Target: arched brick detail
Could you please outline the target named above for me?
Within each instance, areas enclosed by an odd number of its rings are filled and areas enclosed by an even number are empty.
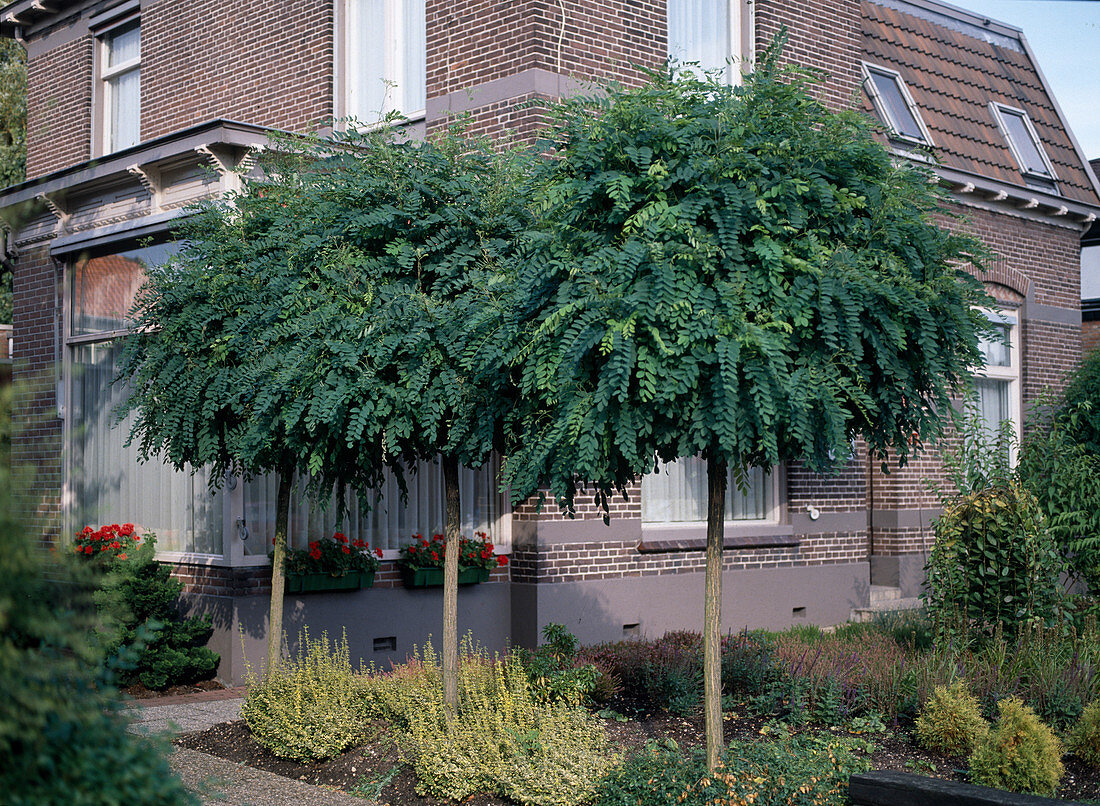
[[[1013,292],[1019,296],[1018,300],[1008,297],[1002,298],[993,287],[988,289],[993,296],[1002,301],[1016,301],[1021,302],[1028,297],[1032,281],[1028,276],[1010,267],[1004,258],[996,258],[986,262],[984,271],[979,271],[972,266],[968,266],[967,271],[974,276],[981,280],[987,285],[1001,286]]]

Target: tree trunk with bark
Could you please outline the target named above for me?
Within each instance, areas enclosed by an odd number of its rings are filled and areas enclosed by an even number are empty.
[[[458,643],[457,610],[458,578],[460,546],[460,516],[459,464],[455,456],[444,456],[442,460],[445,502],[444,515],[445,558],[444,567],[442,659],[443,669],[443,689],[445,709],[449,717],[457,711],[458,701]]]
[[[270,604],[266,672],[267,676],[271,677],[277,667],[281,652],[283,629],[283,604],[285,585],[285,576],[284,572],[289,526],[290,495],[293,482],[293,471],[285,469],[279,473],[279,483],[277,496],[276,529],[272,567],[271,593]]]
[[[703,641],[704,661],[704,708],[707,767],[713,773],[720,763],[724,744],[721,702],[721,591],[724,532],[724,508],[727,484],[727,464],[724,458],[716,456],[713,451],[707,451],[708,505],[705,569],[705,600]]]

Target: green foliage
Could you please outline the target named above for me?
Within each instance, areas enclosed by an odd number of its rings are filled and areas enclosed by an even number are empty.
[[[363,702],[351,666],[346,637],[332,645],[324,632],[320,639],[311,639],[307,631],[302,631],[297,658],[280,659],[273,673],[260,679],[248,668],[249,691],[241,708],[241,714],[256,741],[279,756],[305,762],[328,759],[351,747],[363,737]]]
[[[514,651],[517,660],[526,671],[536,695],[547,700],[560,700],[578,706],[594,698],[603,672],[594,664],[580,662],[576,656],[578,639],[561,624],[549,623],[543,629],[544,642],[533,653],[518,646]]]
[[[120,681],[126,684],[140,683],[151,690],[212,678],[216,671],[221,657],[205,646],[214,631],[209,617],[180,618],[179,597],[183,587],[181,581],[171,578],[171,569],[155,560],[155,536],[149,533],[138,549],[122,560],[111,556],[105,564],[104,575],[96,596],[97,606],[105,626],[104,645],[108,656],[131,646],[136,652],[135,659],[120,670]]]
[[[706,806],[717,803],[760,806],[842,806],[845,802],[849,775],[869,769],[870,765],[858,755],[852,740],[804,735],[792,736],[783,731],[774,738],[730,743],[724,764],[712,774],[707,773],[704,761],[699,755],[684,757],[679,751],[652,743],[628,760],[601,783],[593,806],[675,806]]]
[[[1071,732],[1068,744],[1071,752],[1087,764],[1095,768],[1100,767],[1100,699],[1089,704],[1083,711],[1078,722]]]
[[[23,181],[25,174],[26,142],[26,52],[23,46],[13,39],[3,38],[0,42],[0,189]],[[0,8],[8,3],[0,2]],[[10,323],[11,319],[1,320]]]
[[[1063,564],[1046,522],[1046,518],[1035,497],[1016,481],[1007,481],[960,496],[948,505],[935,524],[936,540],[926,568],[928,575],[927,605],[937,636],[945,641],[951,638],[966,643],[972,630],[985,637],[998,629],[1009,635],[1032,620],[1051,621],[1057,612],[1060,573]]]
[[[4,803],[14,806],[53,806],[59,802],[76,806],[108,806],[121,803],[153,803],[174,806],[195,802],[168,768],[164,746],[125,732],[125,722],[112,709],[117,694],[112,688],[94,637],[96,617],[92,599],[94,586],[87,567],[51,563],[30,536],[38,531],[16,522],[7,466],[0,463],[0,674],[7,690],[0,700],[0,786]]]
[[[976,241],[949,233],[932,222],[940,199],[926,173],[891,159],[861,114],[831,112],[813,98],[807,75],[781,66],[773,50],[736,87],[690,74],[654,73],[642,88],[607,87],[606,94],[566,99],[554,109],[553,159],[542,162],[537,227],[520,262],[514,308],[523,330],[514,356],[520,393],[514,421],[521,434],[506,469],[514,500],[521,501],[544,485],[568,512],[583,480],[593,484],[599,503],[662,460],[707,453],[733,467],[769,466],[796,460],[823,472],[846,463],[858,434],[880,455],[890,448],[904,462],[916,434],[922,442],[938,434],[941,417],[979,359],[976,334],[985,327],[973,306],[984,298],[979,284],[960,267],[980,249]]]
[[[472,467],[489,457],[505,398],[478,373],[503,374],[500,343],[488,336],[500,321],[500,264],[524,218],[514,170],[486,144],[454,133],[423,142],[402,142],[389,126],[366,132],[344,131],[327,140],[296,139],[275,144],[262,179],[245,179],[243,191],[204,205],[181,226],[184,249],[170,264],[152,270],[134,311],[135,327],[120,364],[120,377],[132,378],[126,409],[137,413],[131,436],[144,455],[164,454],[174,465],[209,465],[214,480],[237,468],[249,473],[298,471],[320,500],[327,500],[335,484],[341,502],[345,483],[362,493],[378,487],[387,468],[403,483],[404,466],[448,452]]]
[[[1030,423],[1020,447],[1016,472],[1022,484],[1033,494],[1046,515],[1053,535],[1072,572],[1088,584],[1091,591],[1100,591],[1100,458],[1089,445],[1080,442],[1091,418],[1091,403],[1060,404],[1043,397],[1033,409]],[[1083,384],[1084,374],[1079,370],[1072,383]],[[1057,411],[1057,416],[1048,416],[1051,411]]]
[[[1039,720],[1035,713],[1016,698],[1009,698],[998,703],[999,717],[992,730],[978,741],[969,760],[971,779],[974,783],[1019,792],[1050,796],[1055,793],[1064,772],[1061,743],[1051,730]]]
[[[988,732],[989,726],[981,714],[979,701],[971,694],[964,682],[959,681],[949,687],[937,686],[928,700],[921,709],[915,723],[917,739],[923,747],[932,751],[952,755],[964,755],[969,756],[978,740]]]
[[[1062,399],[1056,417],[1062,427],[1066,429],[1069,440],[1074,444],[1080,445],[1093,455],[1100,455],[1100,350],[1092,350],[1084,356],[1080,364],[1070,376],[1062,395]]]
[[[503,660],[490,658],[465,640],[462,644],[459,671],[459,700],[457,712],[449,718],[442,700],[438,660],[430,646],[410,664],[385,675],[370,675],[361,686],[369,714],[391,718],[398,729],[398,744],[416,772],[420,793],[462,801],[476,793],[493,793],[524,804],[573,806],[589,799],[599,780],[619,762],[597,721],[585,711],[560,700],[548,701],[533,689],[526,671],[515,656]]]

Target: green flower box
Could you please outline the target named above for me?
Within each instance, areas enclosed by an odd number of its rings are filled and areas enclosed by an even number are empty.
[[[331,591],[356,590],[373,586],[375,571],[353,571],[337,576],[325,573],[295,573],[286,575],[286,593],[301,593]]]
[[[440,567],[432,567],[411,569],[405,566],[400,566],[404,584],[408,588],[427,587],[441,587],[443,583],[444,568]],[[474,567],[472,568],[460,568],[458,574],[458,584],[465,585],[481,583],[487,581],[489,577],[489,569]]]

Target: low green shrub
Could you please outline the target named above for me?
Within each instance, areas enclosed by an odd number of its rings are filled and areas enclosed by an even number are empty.
[[[684,756],[677,749],[654,743],[628,760],[600,783],[593,806],[710,806],[717,803],[741,806],[841,806],[847,802],[848,779],[852,774],[870,769],[869,763],[859,755],[852,740],[805,735],[792,736],[783,731],[776,739],[731,742],[722,767],[712,775],[707,772],[704,758],[700,753]]]
[[[280,660],[273,673],[259,680],[249,666],[247,670],[249,690],[241,709],[241,715],[256,741],[279,756],[307,762],[334,757],[362,739],[364,703],[351,666],[346,637],[332,645],[324,632],[318,640],[311,639],[307,631],[302,632],[297,657]]]
[[[1047,796],[1054,794],[1064,773],[1061,742],[1048,727],[1041,722],[1034,711],[1014,697],[998,702],[999,718],[991,730],[977,742],[969,760],[971,779],[974,783],[1019,792]]]
[[[949,687],[937,686],[919,713],[915,722],[916,735],[920,745],[931,751],[951,755],[970,755],[976,743],[988,733],[989,727],[982,715],[979,702],[971,693],[964,682],[959,681]]]
[[[596,718],[563,700],[548,700],[533,689],[527,672],[514,655],[502,660],[473,647],[468,637],[460,648],[458,711],[449,718],[442,700],[437,657],[429,645],[407,668],[399,667],[387,675],[372,675],[360,688],[371,714],[392,715],[398,728],[397,744],[417,775],[417,790],[423,794],[458,800],[480,793],[497,794],[523,804],[542,806],[573,806],[589,799],[599,780],[619,762]]]
[[[577,639],[562,624],[550,623],[543,628],[544,643],[533,652],[520,647],[514,649],[515,656],[527,672],[532,686],[536,694],[547,700],[560,700],[576,705],[596,700],[598,694],[604,701],[610,697],[607,690],[614,685],[611,681],[599,680],[605,673],[595,664],[582,662],[577,657]]]
[[[1068,744],[1071,751],[1085,763],[1095,768],[1100,768],[1100,699],[1089,704],[1084,710],[1078,722],[1071,731]]]

